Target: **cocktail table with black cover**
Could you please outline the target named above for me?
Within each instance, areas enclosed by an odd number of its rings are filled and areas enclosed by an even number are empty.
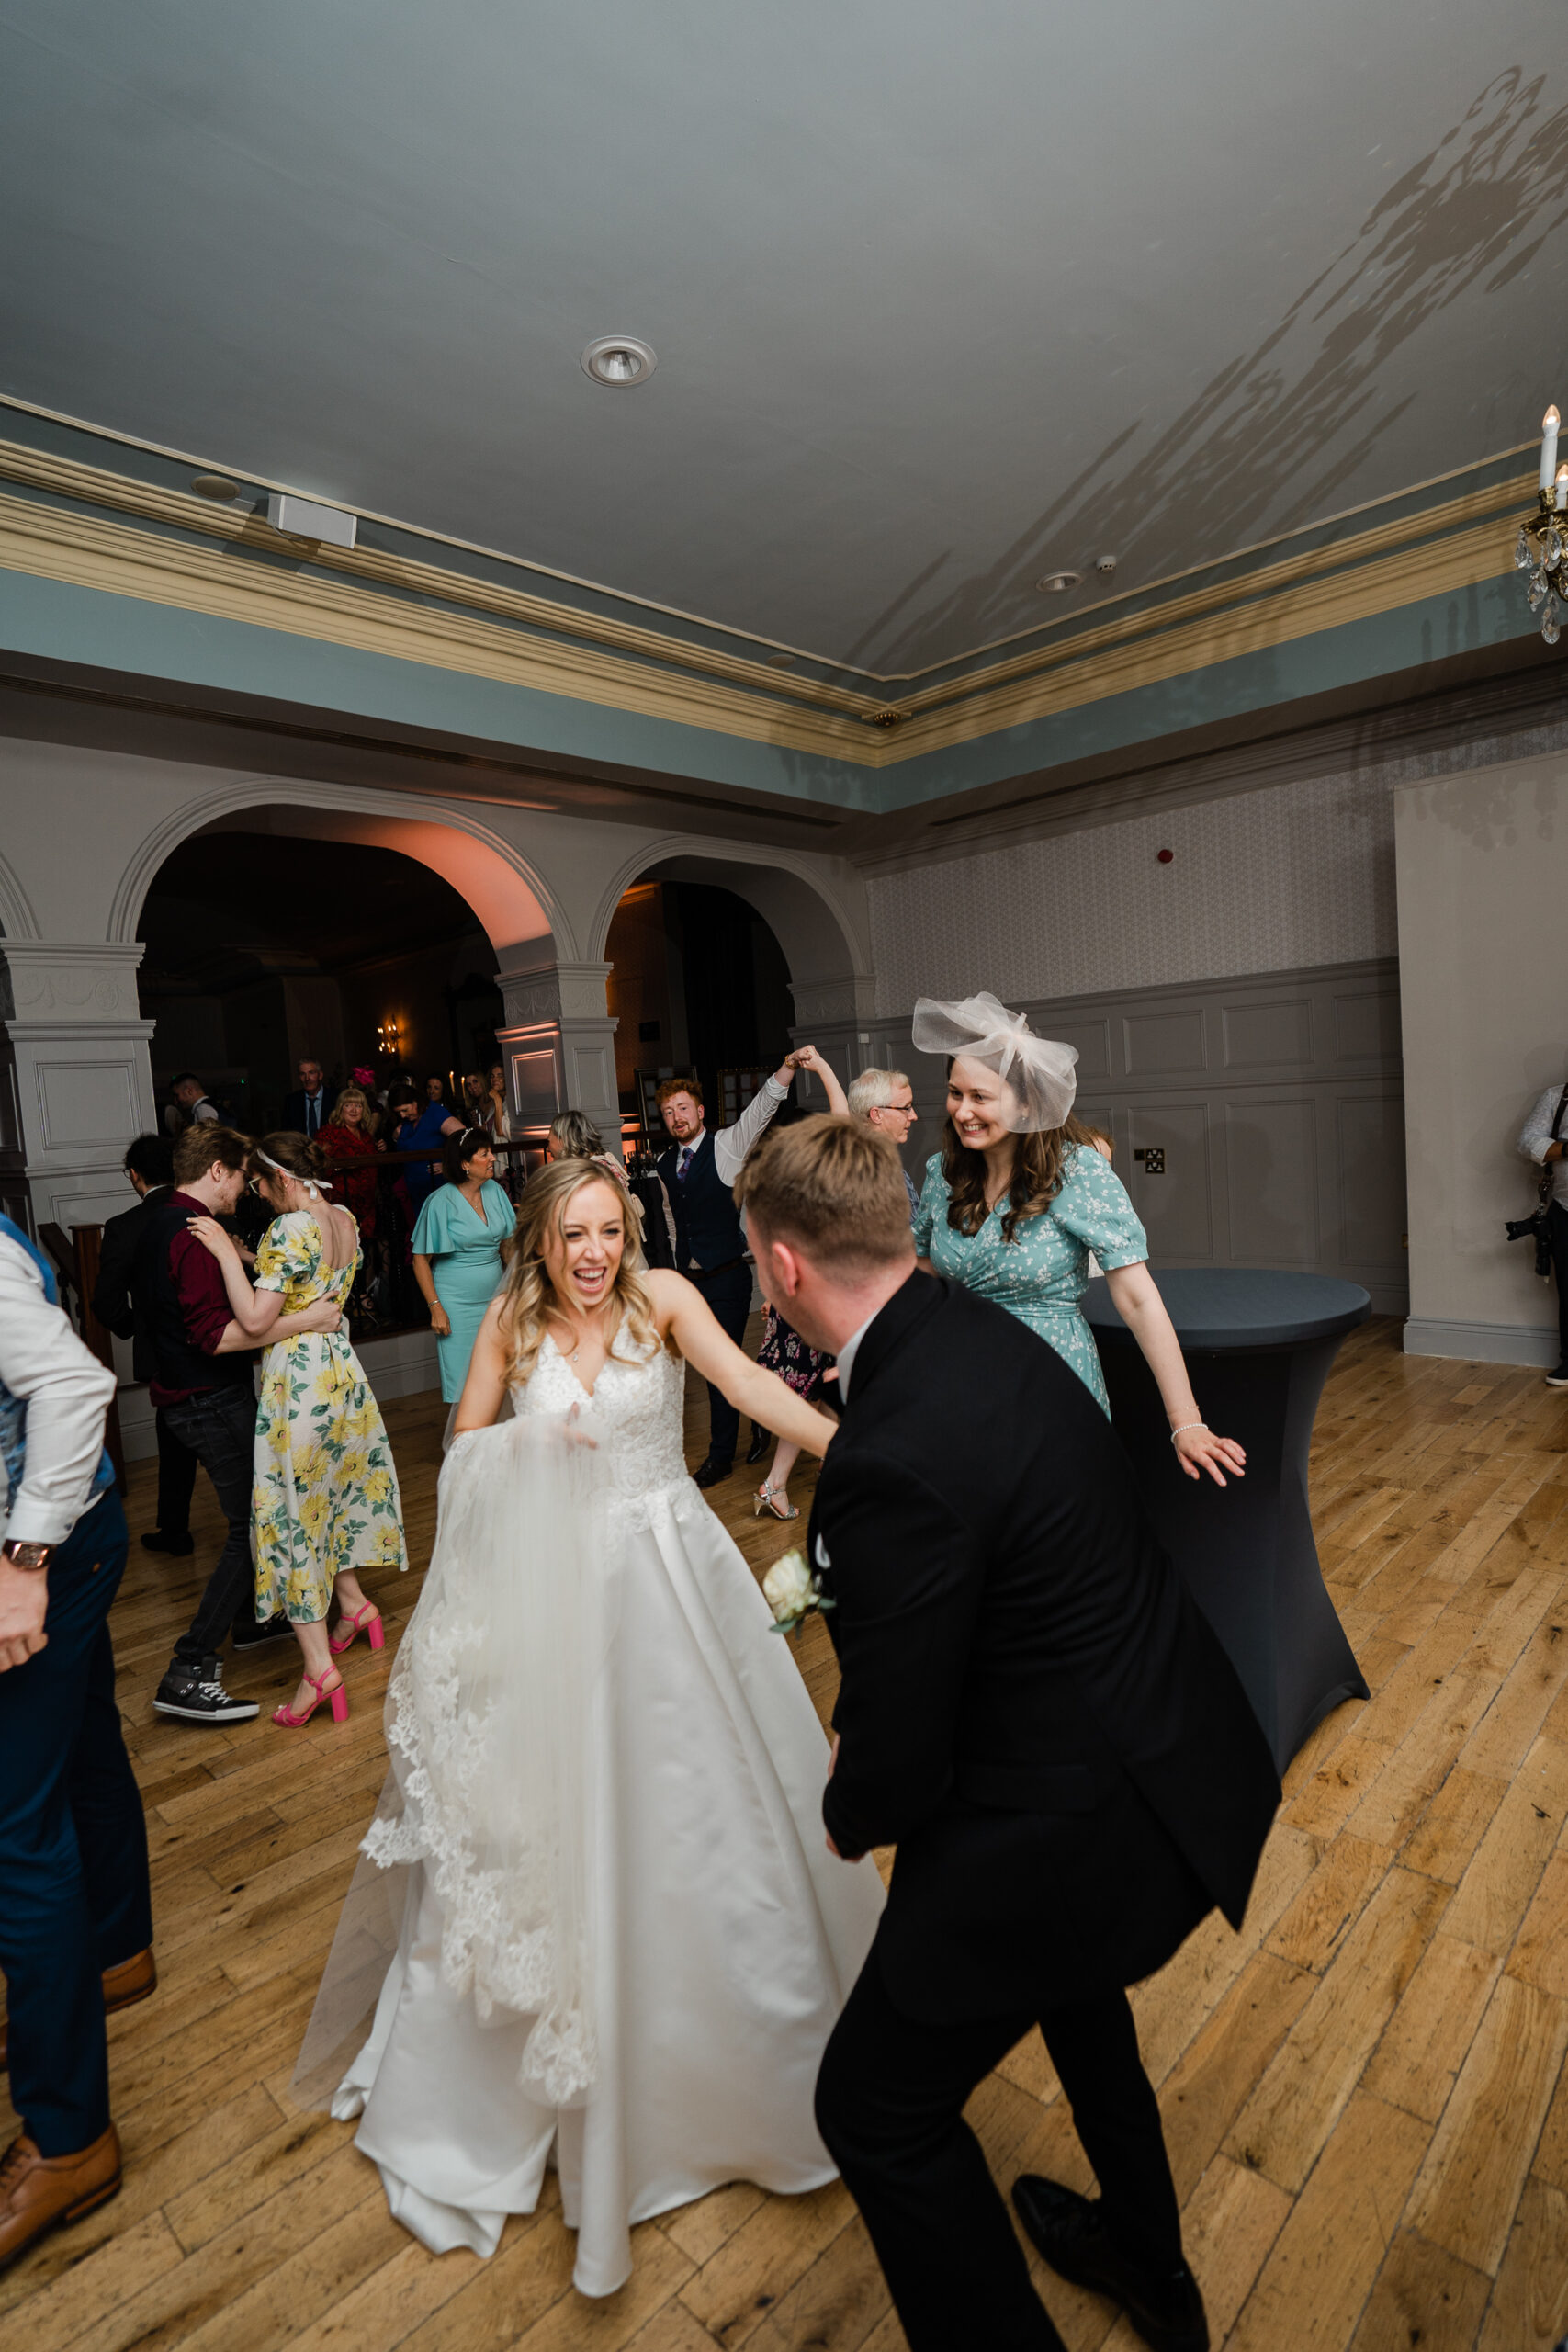
[[[1184,1351],[1200,1409],[1213,1430],[1239,1441],[1247,1453],[1247,1476],[1220,1489],[1206,1475],[1194,1483],[1179,1467],[1156,1385],[1101,1279],[1090,1283],[1082,1303],[1100,1348],[1114,1423],[1132,1458],[1146,1506],[1165,1544],[1232,1657],[1282,1771],[1316,1724],[1343,1699],[1370,1695],[1322,1578],[1307,1504],[1308,1453],[1314,1416],[1327,1374],[1342,1340],[1371,1311],[1368,1292],[1347,1281],[1303,1273],[1232,1269],[1165,1271],[1155,1276]]]

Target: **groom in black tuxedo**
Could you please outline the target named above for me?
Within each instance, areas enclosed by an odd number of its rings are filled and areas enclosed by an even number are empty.
[[[837,1353],[843,1420],[821,1474],[808,1533],[842,1677],[824,1813],[831,1847],[847,1858],[897,1845],[890,1896],[870,1956],[827,2049],[818,2087],[818,2122],[863,2212],[913,2352],[1061,2352],[1003,2203],[961,2110],[976,2085],[1038,2023],[1100,2185],[1094,2201],[1027,2174],[1011,2185],[1022,2226],[1058,2273],[1119,2301],[1155,2352],[1207,2352],[1201,2297],[1182,2256],[1179,2211],[1158,2115],[1124,1988],[1159,1969],[1215,1905],[1237,1927],[1280,1792],[1269,1751],[1228,1659],[1143,1517],[1123,1450],[1088,1389],[1052,1348],[1000,1307],[915,1270],[900,1163],[893,1148],[862,1123],[819,1118],[769,1138],[737,1185],[765,1290],[809,1345]]]

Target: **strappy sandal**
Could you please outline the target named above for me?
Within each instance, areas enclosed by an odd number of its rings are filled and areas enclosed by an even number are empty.
[[[340,1622],[337,1635],[329,1638],[329,1647],[333,1657],[341,1657],[350,1648],[360,1632],[366,1631],[370,1649],[377,1651],[384,1647],[384,1627],[380,1612],[374,1602],[367,1600],[352,1617],[344,1616]]]
[[[317,1694],[302,1713],[296,1713],[288,1704],[275,1710],[271,1721],[279,1727],[299,1728],[306,1725],[323,1701],[329,1702],[333,1723],[342,1724],[347,1720],[348,1705],[346,1690],[340,1676],[335,1685],[329,1690],[327,1686],[327,1673],[318,1677],[303,1676],[304,1682]]]
[[[754,1517],[760,1517],[765,1510],[779,1521],[786,1522],[799,1518],[799,1509],[788,1502],[786,1496],[774,1490],[766,1481],[754,1496]]]

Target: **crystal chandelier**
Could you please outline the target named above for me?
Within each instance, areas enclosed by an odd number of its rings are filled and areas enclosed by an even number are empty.
[[[1520,526],[1515,548],[1515,567],[1529,574],[1528,599],[1532,609],[1541,613],[1541,635],[1549,645],[1559,642],[1563,616],[1568,615],[1568,463],[1556,463],[1561,418],[1554,403],[1543,417],[1539,491],[1539,512]]]

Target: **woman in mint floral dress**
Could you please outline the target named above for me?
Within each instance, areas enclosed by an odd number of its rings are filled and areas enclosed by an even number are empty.
[[[1073,1368],[1109,1419],[1110,1406],[1093,1334],[1079,1306],[1093,1254],[1106,1277],[1111,1298],[1148,1362],[1167,1409],[1177,1455],[1191,1478],[1205,1472],[1220,1485],[1245,1474],[1245,1453],[1235,1442],[1214,1435],[1200,1417],[1177,1335],[1147,1266],[1147,1238],[1124,1188],[1087,1131],[1070,1115],[1076,1095],[1075,1050],[1032,1035],[1026,1021],[986,993],[952,1002],[920,999],[915,1007],[914,1039],[919,1049],[951,1053],[943,1148],[930,1159],[913,1232],[921,1266],[992,1299],[1034,1329]]]
[[[333,1333],[307,1333],[268,1347],[264,1357],[255,1442],[253,1511],[257,1617],[287,1615],[301,1646],[306,1672],[294,1705],[277,1710],[273,1721],[298,1728],[324,1699],[338,1721],[347,1713],[341,1676],[333,1661],[363,1630],[377,1649],[382,1645],[381,1616],[359,1585],[361,1570],[407,1567],[399,1486],[383,1420],[344,1327]],[[193,1227],[220,1262],[237,1323],[261,1337],[274,1321],[323,1297],[344,1306],[360,1263],[359,1232],[350,1213],[327,1202],[310,1145],[298,1134],[276,1134],[252,1153],[252,1186],[277,1213],[257,1249],[254,1289],[228,1234],[208,1219]],[[334,1592],[343,1616],[339,1636],[329,1645],[326,1621]]]

